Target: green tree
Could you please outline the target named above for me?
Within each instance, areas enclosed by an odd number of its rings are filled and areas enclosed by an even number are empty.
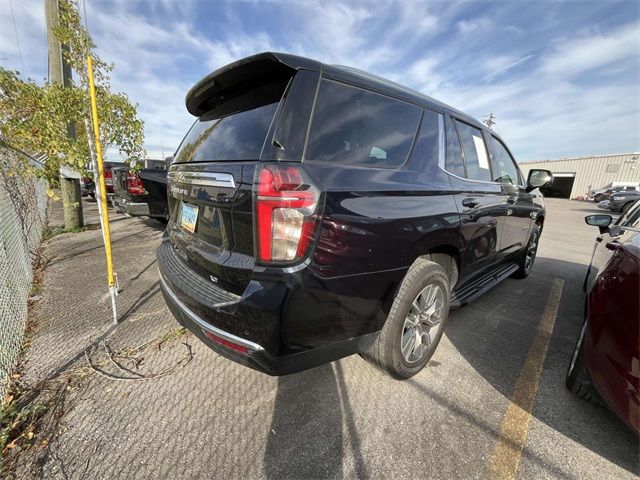
[[[32,173],[47,179],[51,185],[57,185],[60,166],[66,165],[80,172],[90,160],[91,120],[86,63],[87,53],[93,58],[101,141],[104,152],[110,147],[116,147],[129,165],[137,165],[147,155],[143,148],[144,134],[144,124],[137,116],[137,108],[125,94],[111,92],[110,76],[113,66],[102,61],[95,53],[96,46],[86,29],[82,26],[76,5],[68,0],[59,0],[59,22],[54,31],[59,40],[67,47],[63,53],[76,75],[71,89],[55,83],[38,84],[32,79],[22,80],[18,73],[0,67],[0,140],[15,148],[34,153],[43,153],[48,156],[42,169],[25,162],[20,173]],[[74,125],[76,132],[76,139],[68,137],[68,125]]]

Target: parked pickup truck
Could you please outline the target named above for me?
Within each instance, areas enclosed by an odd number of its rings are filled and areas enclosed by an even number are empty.
[[[136,172],[132,171],[127,167],[113,168],[113,180],[115,192],[112,202],[116,211],[132,216],[146,216],[166,220],[168,215],[166,187],[167,179],[167,171],[158,169],[143,169]]]

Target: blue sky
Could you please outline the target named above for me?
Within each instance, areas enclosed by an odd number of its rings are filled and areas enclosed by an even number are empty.
[[[184,107],[184,94],[198,79],[226,63],[260,51],[275,50],[308,56],[322,61],[358,67],[410,86],[481,119],[493,111],[497,121],[496,130],[504,137],[519,161],[576,156],[640,151],[640,1],[567,2],[551,1],[452,2],[377,1],[373,2],[229,1],[183,1],[86,0],[89,27],[103,59],[116,63],[112,86],[139,104],[139,112],[145,123],[146,147],[151,157],[172,153],[193,120]],[[39,80],[46,76],[46,44],[43,0],[11,0],[0,0],[0,65]]]

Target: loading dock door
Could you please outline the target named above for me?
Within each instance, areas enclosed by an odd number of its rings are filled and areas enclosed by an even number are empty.
[[[554,180],[553,185],[550,191],[544,192],[546,197],[565,198],[570,199],[573,186],[575,179],[575,172],[568,173],[564,172],[552,172],[554,176]]]

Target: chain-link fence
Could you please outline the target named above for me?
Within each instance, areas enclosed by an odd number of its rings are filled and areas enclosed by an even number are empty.
[[[25,163],[38,168],[37,161],[21,153],[10,150],[0,145],[0,397],[3,393],[7,378],[15,364],[22,347],[27,318],[27,304],[32,291],[33,269],[38,259],[38,252],[45,224],[47,199],[45,182],[23,171]]]

